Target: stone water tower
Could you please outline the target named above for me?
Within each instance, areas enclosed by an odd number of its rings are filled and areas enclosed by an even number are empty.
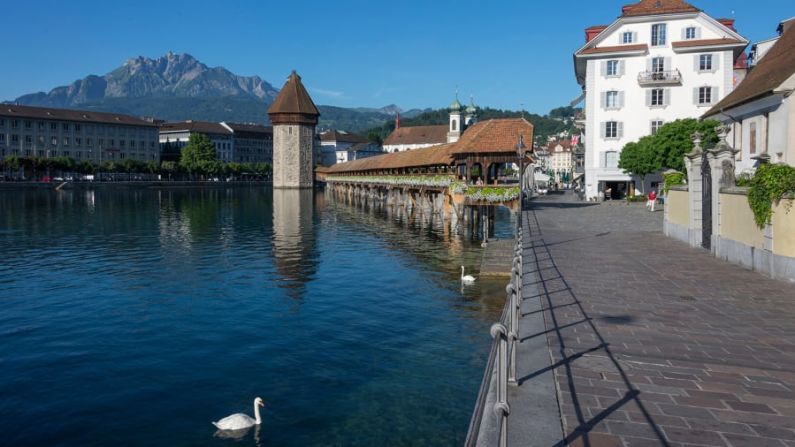
[[[315,129],[320,113],[303,85],[299,76],[294,70],[288,78],[281,91],[267,111],[273,126],[273,188],[312,188],[313,184],[315,163],[314,158]]]

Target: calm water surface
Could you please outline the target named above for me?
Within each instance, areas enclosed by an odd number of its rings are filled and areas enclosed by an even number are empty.
[[[3,191],[0,200],[0,445],[168,445],[376,446],[385,445],[460,445],[464,438],[488,348],[488,325],[497,317],[504,301],[503,281],[480,281],[462,292],[458,278],[461,263],[477,275],[481,248],[448,223],[397,213],[333,203],[322,193],[241,188],[209,190],[78,191]],[[267,403],[261,428],[236,439],[219,438],[210,422],[235,412],[252,413],[252,400],[261,395]],[[511,220],[503,212],[497,227],[497,235],[510,236]]]

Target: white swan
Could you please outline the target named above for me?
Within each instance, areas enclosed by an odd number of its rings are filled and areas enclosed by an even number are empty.
[[[259,409],[259,407],[264,407],[264,401],[258,396],[254,401],[254,409],[255,419],[243,413],[237,413],[226,417],[216,422],[211,422],[220,430],[240,430],[249,428],[252,426],[261,424],[261,419]]]
[[[465,269],[463,265],[461,267],[461,279],[462,283],[467,284],[471,284],[475,282],[476,278],[470,275],[464,275],[465,271]]]

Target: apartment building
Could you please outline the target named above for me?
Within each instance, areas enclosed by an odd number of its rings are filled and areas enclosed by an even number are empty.
[[[584,163],[586,194],[588,198],[600,198],[607,189],[616,199],[635,191],[646,192],[657,179],[648,175],[643,182],[618,169],[619,154],[624,145],[654,133],[665,123],[684,118],[698,118],[735,88],[735,61],[744,60],[743,51],[749,42],[734,29],[734,19],[715,19],[682,0],[643,0],[623,7],[620,16],[609,25],[593,26],[585,30],[586,44],[574,53],[575,75],[585,94],[585,156]]]
[[[87,160],[97,164],[103,161],[116,161],[129,158],[141,161],[150,161],[159,162],[158,127],[154,123],[127,115],[100,112],[1,104],[0,109],[0,158],[12,155],[27,157],[70,157],[77,161]]]

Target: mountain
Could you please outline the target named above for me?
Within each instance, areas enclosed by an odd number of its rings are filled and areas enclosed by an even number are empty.
[[[170,52],[163,56],[152,59],[141,56],[127,60],[123,65],[102,76],[89,75],[66,86],[56,87],[47,93],[41,92],[21,96],[12,101],[25,105],[105,111],[152,117],[169,121],[192,119],[196,120],[268,123],[267,109],[278,93],[278,89],[257,76],[248,77],[236,75],[222,67],[209,67],[188,54],[177,54]],[[354,131],[362,131],[380,125],[385,121],[392,120],[395,113],[401,109],[394,104],[381,108],[365,108],[353,109],[329,106],[319,106],[321,113],[319,128],[336,128]]]

